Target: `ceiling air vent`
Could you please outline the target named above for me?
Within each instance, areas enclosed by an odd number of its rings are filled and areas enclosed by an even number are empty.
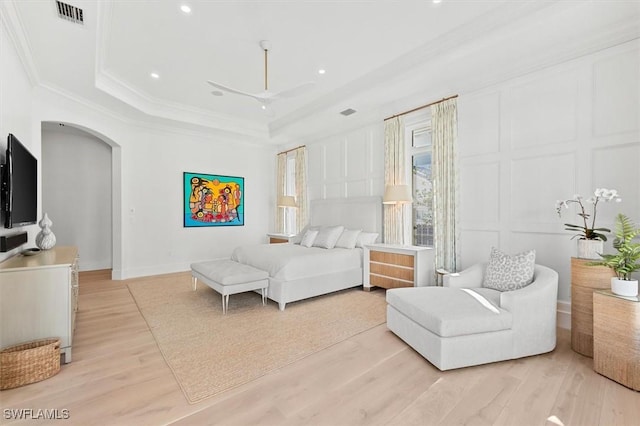
[[[348,116],[355,113],[357,111],[351,108],[349,108],[339,112],[344,116]]]
[[[62,19],[68,20],[79,24],[83,24],[84,22],[83,10],[69,4],[56,0],[56,4],[58,13],[58,16]]]

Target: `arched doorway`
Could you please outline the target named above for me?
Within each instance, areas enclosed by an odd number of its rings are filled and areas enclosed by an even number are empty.
[[[60,244],[77,245],[80,250],[81,259],[80,266],[82,270],[111,269],[113,279],[121,279],[122,263],[121,188],[121,161],[120,146],[107,136],[86,127],[72,123],[43,121],[41,125],[42,141],[42,199],[43,213],[47,212],[54,223],[54,231]]]

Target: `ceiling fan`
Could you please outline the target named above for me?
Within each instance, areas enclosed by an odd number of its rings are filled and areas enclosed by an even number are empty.
[[[306,82],[292,88],[275,93],[268,90],[268,52],[271,47],[271,43],[266,40],[262,40],[259,44],[264,52],[264,91],[259,93],[250,93],[232,88],[209,80],[206,81],[212,86],[220,90],[230,93],[253,98],[262,104],[262,108],[265,109],[267,105],[278,99],[295,97],[303,93],[315,85],[315,82]],[[214,94],[218,94],[220,93],[212,92]]]

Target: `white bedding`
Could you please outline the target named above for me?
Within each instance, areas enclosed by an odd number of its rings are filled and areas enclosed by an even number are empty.
[[[237,262],[249,265],[268,272],[271,277],[282,281],[286,281],[338,272],[362,267],[362,248],[348,249],[339,248],[327,249],[315,247],[308,248],[295,244],[266,244],[262,245],[253,245],[237,247],[232,254],[231,259]]]

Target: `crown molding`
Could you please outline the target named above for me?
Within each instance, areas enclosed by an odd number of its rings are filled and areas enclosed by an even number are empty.
[[[393,102],[381,102],[377,109],[389,115],[398,110],[407,109],[424,102],[424,98],[439,99],[434,93],[459,94],[467,93],[569,61],[640,38],[640,27],[637,22],[637,15],[625,16],[609,25],[605,24],[591,32],[583,30],[579,37],[568,37],[552,49],[540,48],[530,56],[526,56],[504,68],[493,69],[489,72],[479,72],[469,78],[447,81],[448,85],[435,86],[430,81],[436,68],[446,61],[460,66],[469,57],[475,54],[486,52],[487,63],[491,61],[490,55],[498,57],[510,43],[517,43],[524,33],[530,34],[541,23],[547,21],[543,17],[577,14],[592,6],[591,2],[580,3],[572,2],[520,5],[513,2],[508,10],[504,11],[498,17],[477,21],[418,48],[394,62],[371,72],[366,75],[270,124],[270,136],[284,144],[287,136],[305,123],[312,129],[314,118],[324,115],[329,111],[339,111],[338,106],[356,107],[361,99],[374,97],[381,91],[394,90],[397,96]],[[323,137],[330,133],[324,129],[316,133],[307,135],[304,139]],[[377,116],[375,111],[358,111],[369,118]],[[336,117],[324,127],[330,127],[340,119]],[[401,103],[405,108],[393,108]],[[381,121],[385,114],[378,114]],[[440,75],[440,81],[447,80]],[[363,117],[363,122],[370,121]],[[414,101],[421,97],[422,101]]]
[[[237,134],[214,128],[205,127],[194,125],[180,121],[176,121],[174,125],[170,124],[163,118],[161,123],[150,121],[141,120],[139,117],[133,118],[129,115],[123,113],[117,112],[112,109],[88,100],[59,87],[49,84],[41,84],[36,88],[46,91],[74,102],[89,110],[97,113],[101,115],[107,116],[128,126],[135,127],[149,131],[160,131],[166,133],[172,133],[178,135],[191,136],[205,139],[209,139],[213,136],[218,136],[224,138],[225,142],[232,141],[237,144],[268,149],[275,149],[275,145],[269,144],[265,144],[265,139],[259,138],[253,138]],[[42,121],[58,121],[53,117],[42,117]],[[71,122],[67,124],[75,124],[82,125],[82,123],[77,123]]]
[[[24,26],[17,11],[13,0],[0,1],[0,22],[2,22],[7,30],[10,39],[18,55],[32,87],[38,86],[40,80],[36,65],[33,59],[32,51],[28,40],[25,35]]]
[[[394,61],[380,67],[320,98],[271,123],[269,127],[271,136],[276,136],[282,133],[287,126],[300,121],[347,99],[358,95],[383,82],[391,84],[395,81],[401,81],[402,77],[421,65],[432,63],[453,53],[463,46],[506,26],[550,7],[551,2],[509,2],[504,5],[454,29],[403,55]]]
[[[269,135],[268,127],[248,120],[241,120],[229,115],[217,114],[204,109],[192,107],[179,103],[166,101],[149,95],[128,84],[108,70],[106,66],[108,53],[108,45],[112,28],[113,4],[109,2],[99,2],[96,33],[95,84],[96,88],[121,101],[149,115],[176,121],[180,121],[253,138],[268,139]]]
[[[205,110],[187,106],[182,104],[167,102],[147,95],[128,85],[107,71],[103,69],[96,77],[95,82],[96,88],[142,112],[149,115],[166,119],[184,122],[253,138],[268,139],[269,135],[267,126],[244,120],[240,120],[234,117],[216,114]]]
[[[544,24],[551,17],[564,16],[571,17],[597,6],[592,2],[512,2],[474,21],[421,46],[402,56],[392,63],[383,66],[269,124],[270,137],[279,138],[304,122],[330,109],[339,112],[338,106],[346,106],[358,109],[358,100],[365,96],[376,96],[377,92],[398,88],[396,101],[424,92],[442,91],[456,93],[468,92],[548,67],[630,41],[640,36],[640,27],[637,22],[638,15],[625,16],[613,25],[604,25],[590,32],[583,29],[579,37],[568,36],[550,49],[543,49],[533,53],[533,57],[525,56],[510,64],[508,69],[496,69],[486,75],[476,75],[462,81],[453,81],[449,87],[429,87],[429,73],[443,63],[463,60],[469,55],[485,51],[488,57],[501,54],[505,47],[520,42],[531,41],[540,23]],[[404,89],[410,80],[413,88],[412,93]],[[525,34],[521,28],[526,28],[530,31]],[[432,100],[438,97],[428,96]]]

